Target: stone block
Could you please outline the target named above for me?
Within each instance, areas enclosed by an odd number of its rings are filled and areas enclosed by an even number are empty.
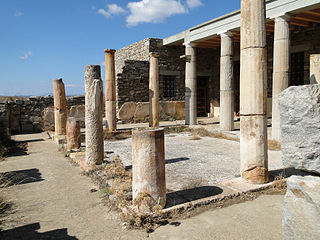
[[[42,121],[42,126],[44,130],[54,130],[54,107],[48,107],[44,109],[42,113],[42,117],[43,123]]]
[[[283,230],[282,232],[283,236],[283,240],[304,239],[313,240],[320,239],[320,177],[307,176],[305,177],[297,176],[293,176],[287,179],[287,191],[284,200],[283,217],[282,224]]]
[[[123,120],[131,120],[135,117],[134,116],[136,110],[137,104],[134,102],[127,102],[123,104],[118,112],[117,117],[118,119]]]
[[[314,85],[295,86],[289,87],[280,94],[278,99],[280,112],[280,120],[282,140],[282,158],[284,166],[288,168],[291,167],[298,169],[320,173],[320,84],[312,84]]]
[[[142,121],[146,120],[146,119],[149,115],[149,103],[147,102],[139,102],[138,104],[137,102],[136,110],[134,114],[134,121]]]
[[[176,102],[175,103],[175,113],[174,118],[178,120],[182,120],[185,119],[185,102],[183,101],[178,101]]]

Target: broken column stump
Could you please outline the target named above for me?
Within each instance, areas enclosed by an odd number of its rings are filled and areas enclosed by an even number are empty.
[[[132,154],[133,176],[132,188],[134,200],[144,195],[145,195],[151,198],[151,207],[158,204],[162,207],[164,207],[166,203],[166,193],[165,170],[164,134],[164,129],[160,128],[154,129],[150,128],[144,129],[141,128],[132,130]]]
[[[67,151],[79,149],[81,145],[80,125],[80,120],[79,122],[76,118],[68,118],[67,121],[67,144],[66,149]]]
[[[99,65],[89,65],[85,67],[85,111],[86,141],[86,157],[85,162],[88,168],[91,169],[96,165],[102,164],[104,157],[103,125],[102,123],[103,105],[103,83],[101,79],[101,71]]]

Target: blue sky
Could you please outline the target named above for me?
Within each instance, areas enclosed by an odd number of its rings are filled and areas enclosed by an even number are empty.
[[[196,25],[240,8],[240,0],[126,0],[1,0],[0,9],[0,95],[35,95],[52,94],[52,79],[62,77],[66,87],[66,94],[71,95],[84,93],[84,66],[91,64],[102,64],[104,60],[104,49],[109,48],[119,49],[130,44],[149,37],[164,38],[185,30]],[[102,66],[102,78],[104,78],[104,70]]]

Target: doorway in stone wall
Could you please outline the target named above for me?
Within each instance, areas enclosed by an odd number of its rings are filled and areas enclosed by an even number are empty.
[[[197,117],[207,117],[209,112],[210,112],[209,95],[209,76],[198,76],[197,79]]]
[[[298,52],[296,53],[292,53],[290,57],[291,70],[290,73],[290,79],[289,86],[294,86],[303,85],[305,84],[304,79],[304,72],[305,74],[304,65],[305,65],[304,58],[304,52]]]

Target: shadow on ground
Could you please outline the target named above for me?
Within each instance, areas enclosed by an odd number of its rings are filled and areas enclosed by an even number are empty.
[[[41,174],[37,168],[32,168],[34,169],[29,169],[16,171],[12,171],[8,172],[0,173],[0,186],[8,187],[8,186],[24,184],[30,183],[39,182],[44,180],[41,175]]]
[[[3,240],[11,240],[16,239],[16,240],[20,239],[27,240],[49,239],[73,240],[77,240],[78,238],[71,236],[68,235],[67,230],[66,228],[61,229],[57,229],[50,231],[45,232],[41,233],[36,231],[40,229],[40,224],[38,223],[35,223],[27,225],[0,232],[0,239]]]
[[[183,161],[186,161],[190,159],[191,158],[183,157],[179,157],[181,158],[177,158],[169,159],[165,160],[165,164],[171,164]],[[132,165],[129,165],[124,168],[127,170],[127,171],[132,169]]]
[[[196,200],[213,196],[221,194],[224,190],[219,187],[213,186],[203,186],[199,187],[173,192],[167,194],[167,201],[165,209],[166,208],[167,208],[177,205],[189,202]]]
[[[282,178],[287,178],[294,175],[303,176],[307,176],[309,175],[320,176],[315,173],[305,171],[293,168],[285,168],[281,169],[273,170],[269,171],[269,182],[271,182],[275,180],[278,180]]]

